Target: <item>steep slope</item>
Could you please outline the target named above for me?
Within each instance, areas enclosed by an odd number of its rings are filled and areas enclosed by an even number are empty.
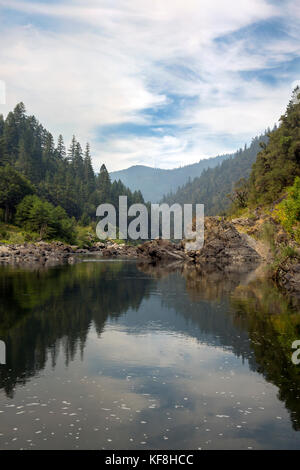
[[[143,196],[146,201],[157,202],[166,194],[172,191],[176,191],[178,187],[186,183],[189,178],[193,178],[201,175],[202,171],[208,168],[213,168],[223,161],[233,156],[231,154],[226,154],[224,155],[201,160],[197,163],[169,170],[157,168],[153,168],[142,165],[136,165],[124,170],[111,172],[110,175],[112,181],[120,180],[132,191],[141,190]]]
[[[258,155],[252,171],[249,182],[249,191],[248,202],[252,205],[262,204],[263,205],[268,204],[276,200],[286,188],[294,183],[295,177],[300,176],[300,89],[298,86],[293,92],[292,97],[287,107],[285,114],[280,117],[280,126],[271,133],[268,145],[265,145]]]
[[[213,168],[205,169],[200,176],[193,179],[180,188],[174,193],[170,193],[163,198],[163,201],[170,204],[177,203],[183,204],[188,203],[201,203],[205,205],[205,215],[218,215],[226,212],[230,204],[230,200],[227,196],[233,189],[235,183],[242,178],[248,178],[251,172],[251,168],[262,145],[266,144],[268,140],[267,132],[265,134],[253,139],[250,146],[240,150]]]
[[[300,160],[300,90],[298,86],[294,91],[285,113],[280,117],[280,125],[269,134],[269,141],[262,148],[257,157],[248,180],[234,188],[231,211],[233,216],[238,215],[239,217],[232,220],[236,227],[248,235],[253,236],[256,244],[258,239],[262,241],[269,247],[269,262],[270,273],[275,281],[288,292],[300,298]],[[243,198],[236,197],[243,191]]]

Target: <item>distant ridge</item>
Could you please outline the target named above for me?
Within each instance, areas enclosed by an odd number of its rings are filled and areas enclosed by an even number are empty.
[[[218,215],[225,214],[230,206],[231,202],[228,196],[233,190],[235,184],[242,178],[248,178],[251,172],[252,166],[256,159],[257,154],[268,142],[270,130],[267,130],[265,133],[252,139],[251,145],[239,150],[229,158],[225,159],[218,165],[213,168],[208,168],[203,171],[201,175],[186,183],[176,191],[165,195],[162,201],[170,204],[177,203],[181,204],[192,203],[190,204],[201,203],[205,205],[205,215]]]
[[[227,154],[219,156],[201,160],[197,163],[192,164],[173,169],[166,169],[154,168],[143,165],[136,165],[132,166],[127,169],[113,172],[110,173],[111,181],[120,180],[132,191],[141,190],[145,200],[153,202],[159,202],[165,194],[176,191],[178,187],[183,185],[188,182],[188,180],[201,175],[202,171],[208,168],[213,168],[227,159],[232,157],[235,154]]]

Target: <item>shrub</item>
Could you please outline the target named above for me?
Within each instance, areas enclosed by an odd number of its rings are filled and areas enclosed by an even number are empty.
[[[296,241],[300,242],[300,177],[296,177],[293,186],[289,187],[287,191],[288,193],[287,198],[282,201],[275,207],[274,214],[275,217],[286,230],[295,237]]]
[[[273,253],[274,253],[276,249],[275,240],[275,236],[276,230],[274,225],[270,222],[264,222],[264,224],[262,225],[259,237],[260,238],[267,243],[268,243]]]
[[[17,207],[16,216],[16,223],[20,226],[25,228],[25,230],[39,233],[40,238],[57,238],[69,242],[73,242],[75,238],[75,220],[68,217],[65,210],[59,206],[55,207],[50,203],[41,199],[35,195],[29,195],[24,198]]]

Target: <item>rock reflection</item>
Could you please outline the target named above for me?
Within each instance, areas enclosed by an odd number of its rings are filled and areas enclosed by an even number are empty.
[[[208,312],[209,316],[205,316],[202,308],[201,314],[196,310],[194,305],[183,307],[177,299],[171,299],[172,306],[179,312],[184,315],[198,325],[200,331],[212,332],[220,339],[223,346],[230,346],[236,355],[247,359],[251,369],[260,373],[269,381],[279,388],[279,399],[283,401],[289,411],[294,429],[300,430],[300,367],[292,363],[291,359],[292,351],[291,346],[293,341],[300,338],[300,303],[293,297],[289,298],[285,295],[269,280],[255,277],[254,272],[246,273],[228,273],[221,271],[204,272],[189,265],[170,265],[166,264],[155,266],[139,265],[139,269],[156,276],[156,278],[165,279],[176,271],[181,273],[186,283],[186,289],[191,300],[196,303],[202,300],[207,300],[218,303],[226,313],[226,320],[223,324],[221,316],[216,318],[216,311]]]

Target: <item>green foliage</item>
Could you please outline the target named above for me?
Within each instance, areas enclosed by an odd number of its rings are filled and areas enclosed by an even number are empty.
[[[95,242],[99,241],[95,234],[95,230],[93,226],[85,226],[85,227],[78,225],[76,228],[76,243],[79,247],[83,248],[87,248],[91,246]]]
[[[229,196],[232,202],[232,206],[231,211],[234,212],[241,209],[245,209],[247,206],[247,200],[249,191],[249,187],[248,180],[244,178],[239,179],[234,185],[234,188],[232,192]]]
[[[283,245],[276,250],[274,258],[271,264],[269,264],[267,269],[273,278],[276,279],[279,268],[281,268],[288,260],[293,259],[299,259],[299,255],[297,251],[292,247],[288,245]]]
[[[285,199],[275,206],[274,215],[284,228],[291,234],[295,237],[296,241],[300,242],[300,177],[296,176],[293,186],[289,187],[287,190],[288,195]]]
[[[228,210],[230,206],[230,198],[226,196],[232,192],[237,181],[243,182],[250,175],[251,167],[255,160],[257,154],[261,148],[260,143],[266,144],[268,138],[266,133],[252,140],[251,145],[240,150],[230,158],[226,159],[220,164],[214,168],[209,168],[203,171],[201,176],[195,178],[178,189],[176,193],[171,193],[164,197],[163,201],[170,204],[177,203],[181,204],[190,203],[201,203],[205,205],[205,215],[214,215],[225,214]],[[242,205],[246,205],[244,200],[246,195],[241,198]],[[237,203],[239,197],[234,197]],[[238,195],[242,196],[241,191]]]
[[[92,164],[89,144],[87,144],[83,153],[81,145],[74,135],[67,153],[61,134],[56,147],[52,134],[41,125],[34,116],[27,116],[24,104],[19,102],[13,112],[9,112],[5,120],[0,115],[0,217],[3,210],[3,219],[7,222],[13,222],[15,212],[18,205],[26,195],[35,193],[37,198],[25,200],[18,212],[18,224],[31,230],[38,231],[43,238],[60,237],[66,240],[72,240],[74,233],[74,225],[76,221],[89,226],[96,218],[96,207],[103,202],[111,202],[118,206],[118,199],[120,195],[127,195],[129,206],[134,202],[144,202],[141,193],[137,191],[133,193],[119,181],[111,182],[106,167],[102,165],[99,175],[95,174]]]
[[[276,250],[275,239],[276,229],[275,225],[270,222],[264,222],[262,226],[260,231],[259,238],[260,238],[269,245],[274,255]]]
[[[26,195],[34,192],[34,188],[30,183],[25,177],[21,175],[12,168],[6,165],[5,167],[0,167],[0,206],[4,211],[5,217],[5,222],[9,222],[11,220],[16,206]]]
[[[134,165],[127,169],[109,173],[112,181],[116,181],[121,180],[132,192],[141,189],[145,200],[153,203],[161,200],[165,195],[176,192],[178,188],[185,184],[193,178],[200,176],[204,170],[218,166],[225,160],[232,158],[235,154],[234,153],[221,155],[211,158],[200,159],[197,163],[182,166],[172,169],[153,168],[145,165]]]
[[[8,244],[21,244],[25,242],[36,242],[39,238],[39,234],[30,231],[20,230],[20,227],[15,226],[10,224],[4,224],[0,223],[0,243],[3,244],[7,243]]]
[[[274,201],[280,196],[287,186],[293,184],[295,177],[300,176],[300,89],[298,86],[294,91],[290,102],[287,107],[286,113],[280,118],[281,125],[270,133],[268,145],[257,155],[257,159],[253,167],[249,182],[249,192],[248,203],[253,206],[259,204],[266,205]]]
[[[281,251],[281,254],[283,258],[298,258],[299,256],[296,250],[292,247],[288,245],[286,246],[284,246]]]
[[[75,238],[75,221],[68,217],[65,210],[61,206],[54,207],[51,203],[41,200],[37,195],[31,195],[25,197],[17,207],[16,214],[16,222],[27,230],[38,232],[40,237],[45,239],[54,238],[58,238],[68,242],[73,242]]]

